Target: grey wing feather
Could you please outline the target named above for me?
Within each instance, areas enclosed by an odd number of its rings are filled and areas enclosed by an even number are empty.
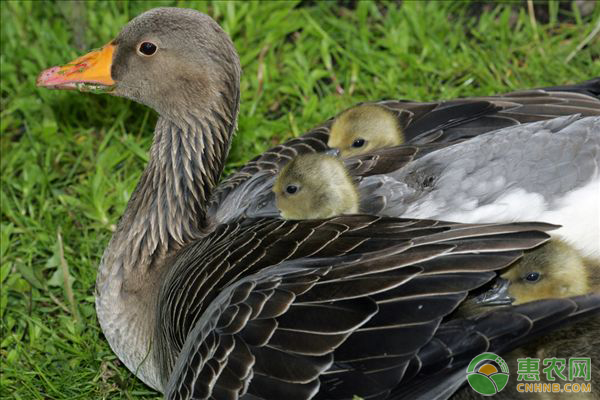
[[[233,221],[242,218],[273,217],[279,216],[279,212],[275,206],[275,198],[272,189],[276,176],[274,171],[270,170],[265,170],[258,172],[250,177],[233,192],[228,196],[225,197],[216,210],[214,217],[217,221]]]
[[[413,197],[416,190],[403,182],[387,175],[377,175],[365,177],[361,179],[358,184],[361,203],[360,204],[360,212],[368,214],[387,216],[399,216],[404,214],[407,208],[406,199]]]

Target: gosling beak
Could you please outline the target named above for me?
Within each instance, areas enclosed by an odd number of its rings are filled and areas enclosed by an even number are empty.
[[[109,91],[114,87],[115,83],[111,75],[111,69],[116,46],[109,43],[100,49],[91,52],[68,63],[63,66],[58,66],[47,69],[41,72],[37,79],[36,86],[54,89],[78,89],[81,91],[99,91],[104,92]]]
[[[508,293],[508,289],[510,285],[509,281],[502,278],[497,278],[494,286],[488,291],[480,295],[475,298],[475,303],[481,306],[489,306],[506,305],[510,305],[514,299],[510,297]]]
[[[254,218],[261,218],[265,217],[274,218],[280,217],[280,213],[278,208],[276,207],[275,192],[267,192],[269,193],[259,198],[259,201],[255,202],[256,205],[247,210],[247,216]]]
[[[337,148],[332,148],[332,149],[325,151],[325,154],[336,157],[339,157],[340,153],[340,150]]]

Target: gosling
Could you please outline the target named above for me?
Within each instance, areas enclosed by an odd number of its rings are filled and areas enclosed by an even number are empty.
[[[355,214],[359,212],[359,194],[356,186],[343,163],[340,159],[333,156],[321,153],[312,153],[298,156],[288,163],[280,172],[273,186],[276,199],[276,205],[284,219],[322,219],[329,218],[343,214]]]
[[[556,239],[541,247],[525,253],[522,259],[516,263],[500,277],[509,282],[508,291],[509,296],[514,299],[513,305],[546,298],[562,298],[600,291],[600,265],[582,257],[574,248],[563,242]]]
[[[342,157],[346,158],[371,152],[378,149],[400,145],[405,142],[404,136],[398,119],[393,112],[382,106],[374,104],[364,104],[351,108],[343,112],[336,117],[332,125],[328,142],[328,147],[339,149]]]

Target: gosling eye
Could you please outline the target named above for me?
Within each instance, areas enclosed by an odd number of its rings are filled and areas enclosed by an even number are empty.
[[[525,278],[526,281],[530,283],[534,283],[538,281],[539,280],[541,276],[539,272],[530,272]]]
[[[154,43],[145,41],[141,43],[138,48],[138,52],[143,55],[146,56],[151,56],[155,54],[157,50],[157,46]]]
[[[361,138],[358,138],[354,140],[352,144],[352,147],[357,148],[363,147],[365,143],[365,140]]]
[[[298,191],[298,187],[295,185],[288,185],[285,190],[289,194],[294,194]]]

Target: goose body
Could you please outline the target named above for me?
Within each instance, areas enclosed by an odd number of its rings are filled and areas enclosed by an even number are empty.
[[[544,333],[548,326],[594,315],[600,311],[600,296],[554,299],[515,307],[472,318],[444,320],[472,290],[490,281],[497,271],[517,260],[523,250],[542,244],[553,227],[542,223],[490,224],[468,225],[431,220],[401,219],[359,215],[312,221],[285,221],[269,218],[218,221],[213,211],[233,196],[248,188],[247,170],[215,191],[236,123],[239,99],[240,64],[230,39],[210,17],[192,10],[161,8],[148,11],[131,21],[112,43],[67,65],[44,70],[37,81],[39,86],[62,89],[93,87],[149,105],[160,114],[147,165],[99,265],[96,291],[96,306],[100,325],[113,350],[130,370],[169,399],[270,399],[351,398],[356,394],[370,399],[404,397],[414,392],[426,398],[447,398],[465,379],[459,372],[475,351],[506,351],[533,335]],[[325,142],[316,140],[311,151]],[[438,372],[432,385],[430,373]]]

